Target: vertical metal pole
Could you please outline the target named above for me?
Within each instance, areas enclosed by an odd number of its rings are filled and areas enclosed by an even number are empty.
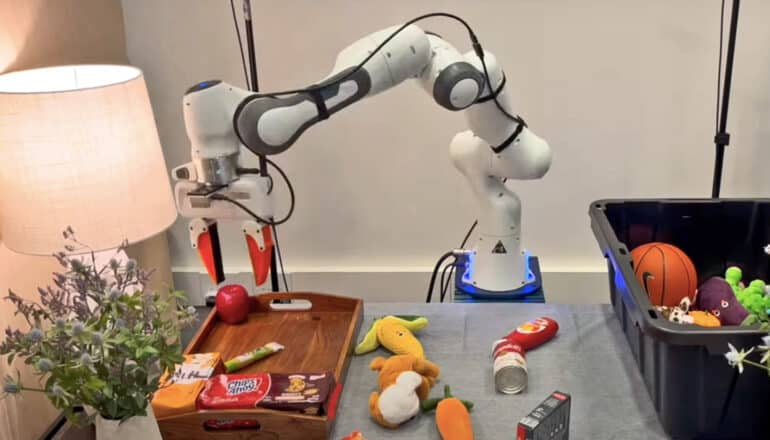
[[[737,29],[739,13],[740,0],[733,0],[726,61],[724,85],[722,96],[719,126],[718,131],[714,139],[716,147],[716,152],[712,191],[712,198],[719,198],[720,194],[725,148],[729,143],[730,137],[726,130],[727,126],[728,113],[730,96],[734,58]]]
[[[247,44],[247,48],[248,62],[250,74],[250,90],[257,92],[259,91],[259,85],[254,42],[251,9],[251,0],[243,0],[243,10],[245,22],[245,28]],[[263,176],[267,176],[267,165],[264,155],[259,154],[259,168]]]
[[[255,92],[259,92],[259,86],[253,32],[251,9],[251,0],[243,0],[243,10],[245,22],[245,28],[247,44],[247,51],[250,76],[250,89]],[[277,265],[277,258],[275,246],[272,247],[270,274],[271,289],[274,293],[280,290]],[[258,154],[260,174],[263,176],[268,176],[267,162],[264,154]]]

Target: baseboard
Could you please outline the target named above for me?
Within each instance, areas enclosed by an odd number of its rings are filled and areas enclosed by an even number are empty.
[[[286,273],[290,291],[311,291],[359,297],[369,302],[424,302],[431,271],[426,268],[398,267],[369,267],[359,268],[335,267],[331,268],[306,268]],[[602,271],[543,271],[543,282],[546,300],[550,303],[580,304],[609,302],[607,273]],[[193,304],[204,305],[206,292],[216,291],[217,286],[213,285],[206,274],[190,268],[174,268],[173,275],[175,288],[186,291]],[[226,273],[225,284],[235,283],[244,285],[253,294],[269,291],[269,285],[256,286],[251,272]]]

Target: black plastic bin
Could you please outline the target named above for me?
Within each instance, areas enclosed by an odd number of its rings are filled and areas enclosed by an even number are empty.
[[[698,199],[694,200],[603,200],[592,203],[589,210],[592,229],[608,262],[611,301],[664,429],[675,439],[770,439],[770,376],[757,368],[747,367],[741,375],[727,363],[723,355],[731,342],[738,349],[757,345],[766,333],[754,327],[733,327],[707,328],[671,323],[660,316],[653,308],[644,290],[634,276],[630,251],[637,246],[654,240],[677,245],[691,258],[698,271],[699,283],[712,276],[723,276],[727,266],[736,265],[743,269],[744,280],[759,278],[770,282],[770,258],[763,249],[770,241],[770,199],[755,200]]]

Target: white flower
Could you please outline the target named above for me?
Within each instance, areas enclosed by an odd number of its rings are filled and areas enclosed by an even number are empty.
[[[762,337],[762,345],[758,345],[757,350],[764,353],[759,363],[766,363],[769,358],[770,360],[770,335]]]
[[[740,373],[744,372],[743,371],[743,363],[746,358],[749,354],[753,352],[754,347],[747,351],[742,350],[738,351],[732,344],[728,343],[729,351],[726,353],[724,355],[728,362],[730,366],[737,367]]]

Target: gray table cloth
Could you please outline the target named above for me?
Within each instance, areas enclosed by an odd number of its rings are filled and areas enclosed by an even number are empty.
[[[572,395],[570,438],[576,440],[643,440],[666,439],[620,326],[609,305],[501,304],[447,304],[369,303],[365,305],[365,315],[359,340],[374,318],[389,314],[417,314],[429,317],[430,325],[418,334],[428,358],[441,366],[440,380],[431,394],[439,397],[445,384],[451,385],[454,395],[476,403],[471,415],[476,439],[502,440],[515,438],[517,423],[556,389]],[[372,353],[352,358],[331,439],[338,440],[355,430],[361,431],[368,440],[392,439],[409,440],[440,439],[432,413],[419,416],[395,430],[380,428],[368,415],[368,396],[376,389],[377,375],[367,367],[375,356],[390,356],[382,347]],[[527,353],[529,380],[527,389],[519,395],[506,395],[495,392],[492,374],[491,348],[493,342],[508,333],[521,323],[542,316],[548,316],[557,320],[560,328],[556,338],[544,345]]]

